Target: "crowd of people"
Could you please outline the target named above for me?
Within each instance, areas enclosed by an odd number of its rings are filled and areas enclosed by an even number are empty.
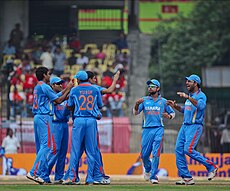
[[[33,96],[32,93],[37,81],[35,75],[35,69],[40,66],[44,66],[51,70],[53,76],[57,76],[60,77],[66,81],[70,81],[76,72],[80,70],[91,71],[95,73],[97,82],[100,85],[107,88],[112,84],[114,74],[119,70],[120,72],[120,79],[117,81],[116,90],[110,94],[103,97],[103,102],[105,106],[103,109],[103,116],[108,117],[125,115],[124,114],[127,74],[130,62],[128,46],[123,33],[121,35],[116,41],[98,46],[92,43],[90,44],[81,45],[78,35],[75,32],[67,36],[56,35],[51,39],[49,40],[42,36],[36,35],[26,40],[25,39],[19,23],[17,23],[11,33],[8,41],[3,50],[2,58],[2,68],[9,75],[10,87],[10,95],[9,95],[11,107],[10,114],[11,119],[14,119],[16,115],[21,115],[24,117],[31,117],[33,116],[31,112]]]

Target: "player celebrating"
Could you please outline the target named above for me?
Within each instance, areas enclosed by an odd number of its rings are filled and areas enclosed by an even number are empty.
[[[48,163],[48,167],[46,171],[43,175],[44,179],[49,179],[49,176],[54,165],[56,162],[55,171],[54,184],[62,184],[62,179],[64,174],[65,162],[66,155],[68,148],[68,139],[69,133],[68,128],[68,124],[70,113],[66,106],[67,102],[67,100],[66,100],[60,104],[54,105],[53,103],[53,107],[54,113],[52,117],[52,122],[53,124],[51,130],[51,134],[52,148],[47,157]],[[57,93],[58,97],[62,95],[61,91],[63,90],[62,85],[64,82],[61,78],[57,77],[52,77],[50,81],[51,88]]]
[[[178,134],[175,151],[176,155],[176,163],[179,173],[182,178],[181,180],[176,182],[177,185],[191,185],[195,184],[195,183],[188,169],[187,163],[185,155],[187,155],[193,159],[204,165],[209,173],[208,176],[208,180],[212,180],[216,176],[218,168],[215,164],[203,156],[198,152],[195,149],[196,146],[202,133],[203,126],[204,122],[204,116],[206,105],[206,101],[207,99],[205,94],[201,91],[200,87],[201,81],[199,76],[193,74],[186,78],[186,86],[189,94],[182,92],[176,92],[179,96],[186,99],[184,106],[180,106],[174,101],[168,99],[168,104],[173,107],[180,112],[184,113],[184,121]]]
[[[58,97],[56,94],[48,84],[50,80],[50,73],[48,68],[44,67],[39,67],[36,71],[36,76],[39,82],[37,84],[34,89],[34,101],[32,111],[34,115],[34,129],[35,137],[36,151],[37,155],[33,166],[29,173],[25,176],[29,179],[42,184],[45,182],[50,182],[50,179],[43,179],[42,174],[47,166],[47,161],[46,157],[50,149],[51,144],[50,135],[50,128],[52,124],[52,116],[53,114],[50,102],[54,102],[55,104],[59,104],[63,102],[66,98],[73,85],[72,81],[68,84],[66,89],[62,91],[62,96]]]
[[[166,99],[162,97],[159,92],[160,90],[160,85],[159,80],[153,79],[148,81],[147,82],[149,95],[138,99],[133,110],[133,115],[138,115],[142,110],[144,113],[144,119],[142,127],[143,128],[142,137],[142,142],[141,157],[143,161],[145,170],[144,178],[147,182],[149,179],[152,184],[158,184],[158,177],[156,176],[158,168],[159,163],[159,159],[162,148],[164,131],[163,118],[172,119],[175,117],[175,112],[170,106],[166,104]],[[150,160],[150,155],[152,151],[152,163]]]
[[[94,180],[94,169],[96,156],[97,144],[97,123],[96,119],[100,119],[102,116],[99,109],[103,106],[101,95],[98,89],[92,86],[88,81],[88,74],[84,71],[79,71],[75,76],[78,82],[78,86],[72,89],[68,101],[68,106],[70,109],[74,109],[74,115],[73,113],[74,121],[72,133],[72,144],[70,156],[70,162],[68,170],[68,175],[64,177],[64,181],[63,184],[80,184],[78,176],[78,168],[79,160],[81,156],[82,152],[82,146],[84,146],[86,153],[88,161],[88,173],[86,179],[86,184],[93,184]]]

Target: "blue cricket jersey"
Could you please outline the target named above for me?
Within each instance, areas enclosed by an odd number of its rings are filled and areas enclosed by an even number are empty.
[[[195,106],[187,99],[184,106],[183,105],[182,110],[181,112],[184,113],[184,120],[183,124],[188,124],[186,125],[193,124],[202,124],[203,126],[204,120],[204,116],[206,105],[207,98],[205,94],[199,89],[198,91],[192,94],[191,92],[189,95],[190,97],[196,100],[197,100],[197,106]]]
[[[164,126],[163,123],[163,118],[162,114],[163,112],[167,112],[168,114],[175,113],[173,109],[168,105],[166,103],[167,100],[159,95],[157,100],[155,102],[154,100],[151,96],[147,96],[143,97],[144,101],[144,102],[139,105],[138,112],[139,114],[142,110],[144,113],[144,117],[142,126],[143,128]]]
[[[74,115],[73,113],[74,118],[77,117],[92,117],[97,118],[100,116],[101,119],[102,115],[100,111],[100,107],[101,109],[103,105],[101,94],[98,88],[94,87],[93,85],[88,82],[83,82],[85,83],[81,83],[76,87],[72,88],[68,101],[68,106],[74,106]]]
[[[51,102],[57,99],[58,97],[58,96],[52,89],[49,85],[42,81],[39,81],[37,85],[35,86],[34,91],[34,99],[32,111],[34,115],[39,114],[44,115],[48,114],[50,115],[52,114],[52,110],[50,102]]]
[[[95,84],[91,85],[99,89],[100,93],[103,94],[101,93],[105,88],[106,90],[106,88]]]
[[[52,120],[56,122],[68,122],[69,120],[70,115],[70,111],[68,110],[66,106],[67,104],[67,100],[64,101],[60,104],[54,105],[53,103],[53,114],[54,112]],[[62,92],[58,92],[60,93],[57,93],[58,97],[62,96]]]

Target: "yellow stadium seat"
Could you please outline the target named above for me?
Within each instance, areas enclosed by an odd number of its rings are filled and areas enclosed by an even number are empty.
[[[102,72],[102,73],[106,71],[107,69],[107,65],[105,64],[100,64],[99,67]]]
[[[116,45],[114,44],[108,44],[107,49],[114,50],[116,50]]]
[[[92,43],[90,44],[85,44],[84,49],[87,50],[89,48],[93,49],[97,49],[97,44]]]
[[[79,65],[73,65],[71,68],[71,74],[74,75],[81,69],[81,66]]]
[[[65,65],[64,69],[64,73],[69,73],[70,71],[70,66],[69,65]]]
[[[124,53],[128,54],[129,56],[130,52],[129,49],[122,49],[121,52]]]
[[[88,66],[89,65],[93,65],[94,67],[96,60],[100,65],[102,62],[102,60],[100,59],[90,59]]]
[[[8,59],[14,59],[15,57],[15,55],[4,55],[3,58],[3,64],[5,64]]]
[[[64,49],[64,53],[65,53],[67,60],[71,55],[71,54],[73,51],[73,49]]]
[[[77,53],[76,52],[75,57],[80,58],[81,58],[81,54]]]
[[[92,49],[91,52],[94,56],[95,55],[101,51],[98,49]]]

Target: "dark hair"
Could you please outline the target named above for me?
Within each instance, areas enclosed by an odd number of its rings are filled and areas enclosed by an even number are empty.
[[[45,73],[46,75],[49,70],[48,68],[42,66],[42,67],[37,68],[35,74],[36,72],[36,76],[38,80],[39,81],[43,80],[44,76]]]
[[[88,75],[88,79],[92,79],[95,75],[96,74],[90,71],[86,71],[86,72]]]
[[[8,136],[10,132],[10,131],[14,131],[12,129],[8,127],[7,130],[6,135]]]

